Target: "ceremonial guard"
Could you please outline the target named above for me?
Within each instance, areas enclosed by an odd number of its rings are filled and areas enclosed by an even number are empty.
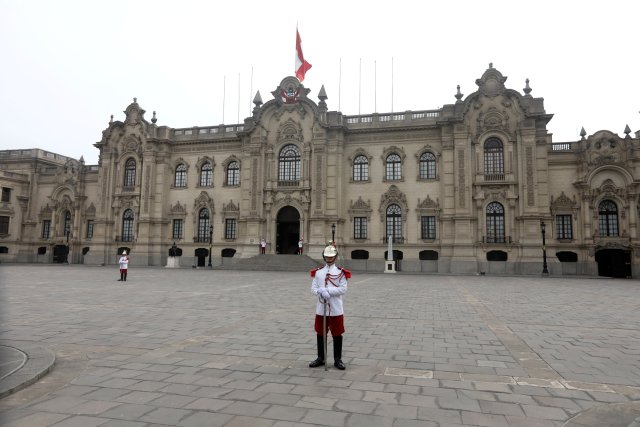
[[[336,258],[338,254],[336,246],[330,245],[323,250],[323,255],[326,265],[311,271],[312,282],[310,291],[318,298],[315,314],[315,331],[317,335],[318,357],[308,365],[312,368],[325,365],[325,357],[327,342],[327,333],[330,329],[333,338],[334,360],[334,366],[340,370],[344,370],[345,366],[341,359],[342,355],[343,333],[345,332],[343,303],[342,296],[347,292],[347,281],[351,276],[351,272],[335,265]]]
[[[120,279],[117,281],[126,281],[127,279],[128,266],[129,260],[129,255],[128,257],[127,252],[126,250],[122,252],[122,255],[119,260],[120,275]]]

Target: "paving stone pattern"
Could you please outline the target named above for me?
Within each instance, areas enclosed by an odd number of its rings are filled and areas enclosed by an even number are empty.
[[[31,386],[0,400],[0,424],[7,427],[30,426],[230,426],[332,426],[365,427],[456,426],[561,426],[569,419],[594,407],[631,403],[640,400],[640,282],[629,280],[570,278],[357,274],[351,279],[345,303],[344,371],[307,368],[317,349],[313,326],[314,297],[310,294],[310,277],[303,273],[188,269],[132,268],[126,282],[118,282],[117,267],[2,265],[0,269],[0,341],[35,343],[56,353],[56,362],[50,373]]]

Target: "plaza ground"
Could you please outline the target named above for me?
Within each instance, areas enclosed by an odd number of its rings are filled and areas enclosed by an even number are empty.
[[[118,282],[118,268],[71,265],[4,265],[0,266],[0,344],[5,348],[38,347],[55,354],[55,365],[36,382],[0,399],[0,423],[4,426],[185,426],[333,426],[400,427],[423,426],[543,426],[630,425],[640,412],[640,282],[635,280],[517,276],[458,276],[403,274],[353,274],[345,300],[344,371],[306,367],[316,354],[313,315],[316,299],[311,295],[309,273],[193,269],[131,268],[127,282]]]

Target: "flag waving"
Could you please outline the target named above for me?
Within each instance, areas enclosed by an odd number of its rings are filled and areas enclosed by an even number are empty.
[[[299,34],[297,27],[296,30],[296,45],[295,68],[295,75],[301,83],[304,79],[306,72],[313,66],[305,60],[303,55],[301,38]]]

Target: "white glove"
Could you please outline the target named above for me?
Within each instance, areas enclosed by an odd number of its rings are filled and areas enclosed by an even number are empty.
[[[331,296],[330,297],[330,293],[326,289],[322,289],[321,291],[321,295],[324,300],[329,300]]]

